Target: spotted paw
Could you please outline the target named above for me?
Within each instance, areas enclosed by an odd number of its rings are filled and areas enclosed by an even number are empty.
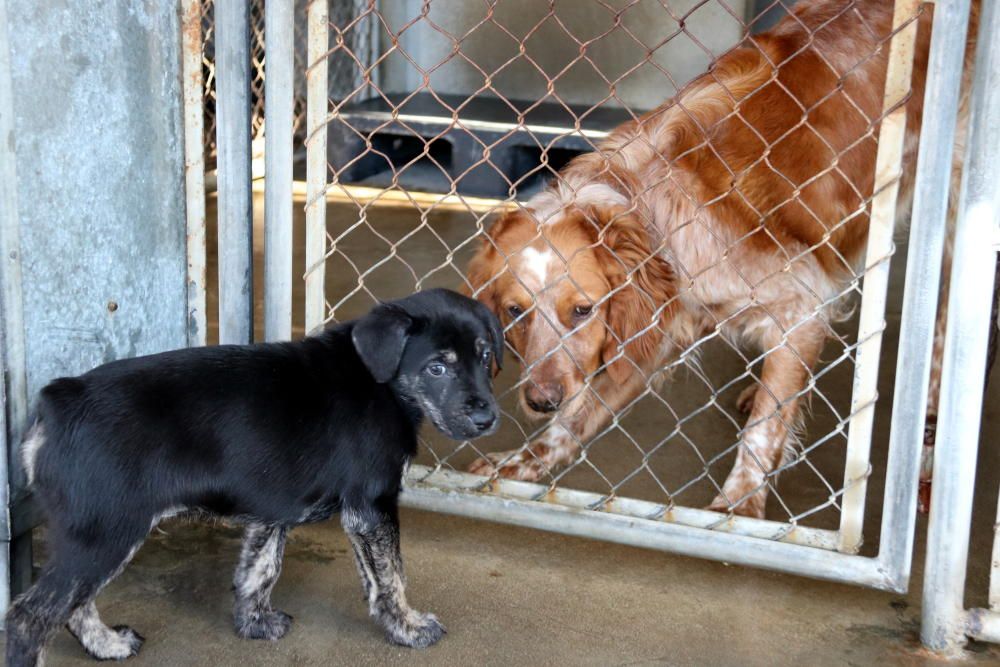
[[[413,648],[426,648],[438,642],[447,631],[435,615],[431,613],[421,614],[414,612],[411,619],[397,624],[391,624],[388,630],[388,636],[390,641],[397,644]]]
[[[89,656],[97,660],[124,660],[137,654],[144,642],[144,638],[132,628],[124,625],[117,625],[112,628],[90,634],[81,643]]]
[[[534,458],[525,459],[523,453],[518,453],[511,456],[512,452],[501,452],[499,453],[489,453],[473,462],[467,469],[470,473],[489,477],[495,474],[500,477],[524,481],[538,481],[542,479],[547,471],[541,461]]]
[[[250,615],[244,619],[236,619],[236,631],[239,636],[246,639],[260,639],[274,641],[283,637],[291,627],[292,617],[287,613],[275,610]]]

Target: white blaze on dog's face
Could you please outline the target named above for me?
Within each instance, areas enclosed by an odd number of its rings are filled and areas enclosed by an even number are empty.
[[[642,231],[634,219],[617,211],[571,208],[549,213],[546,222],[539,224],[539,215],[528,211],[511,212],[498,220],[489,231],[489,236],[469,266],[468,278],[480,299],[496,312],[505,327],[507,340],[518,355],[523,368],[520,396],[523,410],[534,418],[559,409],[570,416],[584,408],[588,380],[605,367],[611,372],[626,372],[635,366],[620,353],[619,342],[628,339],[653,317],[655,295],[641,294],[631,285],[625,285],[633,248],[620,245],[624,231]],[[628,352],[635,357],[636,346]],[[639,340],[641,346],[651,341]]]

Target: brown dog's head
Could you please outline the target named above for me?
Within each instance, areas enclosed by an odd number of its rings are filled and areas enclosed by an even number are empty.
[[[528,415],[537,417],[562,408],[565,414],[574,414],[583,404],[584,386],[596,373],[606,371],[619,384],[659,353],[663,338],[659,319],[668,315],[676,290],[671,266],[652,247],[642,222],[624,207],[590,204],[584,207],[568,206],[541,222],[531,208],[505,214],[492,226],[466,271],[472,294],[494,311],[505,327],[507,339],[523,366],[522,405]]]

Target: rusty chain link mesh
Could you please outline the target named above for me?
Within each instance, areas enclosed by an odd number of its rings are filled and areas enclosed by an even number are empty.
[[[204,143],[206,160],[213,165],[216,156],[215,109],[214,0],[203,0],[201,4],[202,22],[202,57],[204,77]],[[262,136],[264,121],[265,34],[264,13],[264,0],[250,0],[251,110],[251,128],[254,139]],[[305,139],[305,116],[306,98],[305,81],[306,41],[305,8],[308,0],[295,0],[297,15],[304,18],[295,22],[295,66],[296,72],[293,129],[297,146],[301,148]],[[331,58],[330,90],[332,95],[342,95],[354,88],[361,75],[356,69],[353,62],[343,58]],[[331,0],[331,19],[343,22],[358,9],[358,0]],[[364,55],[370,51],[369,36],[358,34],[355,41],[350,45],[351,51]]]
[[[329,162],[325,178],[328,207],[325,255],[327,323],[357,316],[378,302],[432,286],[461,287],[466,263],[497,214],[520,206],[545,183],[559,182],[558,169],[573,155],[593,150],[611,128],[661,104],[754,28],[739,0],[666,1],[506,2],[465,3],[460,20],[452,18],[461,4],[445,2],[403,3],[361,2],[349,12],[330,11],[328,63],[353,83],[328,98]],[[721,333],[724,320],[658,373],[667,383],[653,382],[594,437],[579,443],[583,453],[567,466],[547,472],[541,482],[547,490],[579,489],[598,494],[597,510],[613,499],[636,498],[655,503],[657,510],[645,518],[666,519],[678,507],[702,507],[719,492],[746,426],[734,403],[744,386],[760,381],[760,366],[768,350],[752,354]],[[830,338],[806,388],[796,396],[808,402],[806,425],[785,424],[796,435],[793,454],[766,478],[770,493],[768,518],[790,525],[836,529],[841,509],[848,425],[853,415],[871,405],[851,406],[850,388],[855,371],[857,321],[823,321]],[[508,347],[509,363],[497,386],[505,421],[496,437],[456,444],[429,433],[420,461],[434,470],[462,470],[488,452],[524,449],[554,422],[532,424],[519,415],[517,394],[522,384],[515,354]],[[853,276],[832,300],[814,293],[817,320],[832,307],[849,312],[867,271],[890,260],[891,251],[858,271],[842,256],[840,260]],[[846,73],[824,98],[801,107],[803,125],[809,127],[809,112],[834,95],[846,99],[860,115],[866,113],[844,90]],[[828,173],[843,174],[837,161],[803,184],[782,175],[763,152],[750,169],[763,164],[783,177],[795,193]],[[853,189],[862,204],[829,230],[829,235],[869,209],[873,194]],[[881,117],[867,117],[867,133],[841,152],[876,137]],[[819,246],[784,257],[786,270]],[[763,222],[770,211],[758,211],[758,231],[775,238]],[[750,303],[730,316],[735,319],[757,304]]]

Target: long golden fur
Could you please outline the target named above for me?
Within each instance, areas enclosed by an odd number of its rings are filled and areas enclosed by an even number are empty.
[[[800,408],[831,323],[842,309],[840,294],[863,268],[893,5],[892,1],[815,0],[803,2],[771,31],[745,40],[663,106],[614,130],[593,152],[574,159],[549,188],[493,224],[466,272],[471,290],[500,316],[524,368],[521,405],[530,417],[559,415],[541,437],[524,450],[491,454],[469,470],[534,481],[578,456],[580,445],[602,430],[614,413],[627,409],[662,367],[691,344],[714,331],[765,352],[762,374],[741,400],[749,414],[733,469],[710,508],[763,518],[768,486],[799,421]],[[909,99],[900,210],[907,211],[919,134],[930,29],[930,10],[919,17],[912,95]]]

